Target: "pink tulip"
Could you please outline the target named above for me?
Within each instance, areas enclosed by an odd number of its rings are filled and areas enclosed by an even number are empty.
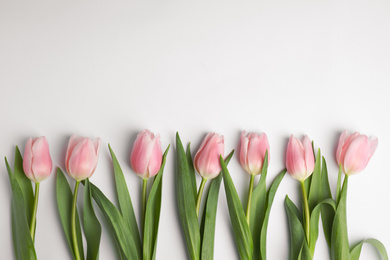
[[[287,170],[292,177],[300,181],[303,181],[310,176],[313,172],[315,163],[313,151],[311,141],[307,135],[304,137],[303,142],[297,139],[292,135],[291,136],[288,143],[286,155],[286,164]]]
[[[260,135],[255,133],[251,133],[247,134],[244,130],[241,135],[240,148],[240,162],[245,171],[252,175],[257,175],[261,173],[266,151],[268,151],[268,162],[270,158],[269,151],[270,148],[267,136],[264,132]]]
[[[377,147],[378,143],[378,138],[374,137],[370,139],[365,135],[362,135],[357,132],[351,135],[345,130],[340,137],[339,142],[336,153],[336,157],[338,165],[341,165],[344,173],[350,175],[361,172],[367,165],[370,159],[374,153]]]
[[[36,183],[40,183],[43,180],[49,177],[52,171],[52,161],[50,156],[48,143],[45,137],[39,137],[33,139],[29,138],[26,144],[23,162],[23,168],[26,175],[29,179]]]
[[[66,168],[69,175],[77,181],[81,181],[92,176],[96,168],[98,160],[98,156],[100,147],[100,138],[96,138],[93,140],[85,137],[81,137],[74,135],[70,138],[66,154]]]
[[[135,141],[131,155],[131,164],[134,171],[138,176],[144,179],[147,179],[156,175],[159,171],[161,166],[162,160],[162,151],[161,147],[160,136],[154,134],[148,130],[144,130],[140,133],[139,133]]]
[[[218,176],[221,170],[220,159],[219,161],[220,155],[224,157],[224,137],[219,135],[215,133],[209,133],[204,139],[199,149],[194,158],[195,167],[198,172],[205,180],[212,179]]]

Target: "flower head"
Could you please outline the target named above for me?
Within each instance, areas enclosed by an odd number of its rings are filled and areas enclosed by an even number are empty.
[[[74,135],[70,138],[66,154],[65,165],[66,163],[66,169],[69,175],[77,181],[81,181],[92,176],[95,170],[97,165],[100,146],[100,138],[96,138],[93,140],[85,137],[81,137]]]
[[[310,176],[313,172],[315,163],[313,151],[311,142],[308,136],[304,136],[303,140],[302,142],[296,138],[292,134],[288,143],[286,155],[286,164],[287,170],[292,177],[300,181],[303,181]]]
[[[251,133],[247,134],[244,130],[241,135],[240,146],[240,161],[241,165],[245,170],[247,172],[252,175],[257,175],[261,173],[264,161],[266,151],[268,151],[268,162],[270,157],[269,152],[270,147],[266,133],[259,134],[255,133]]]
[[[28,178],[36,183],[40,183],[43,180],[50,176],[52,169],[52,161],[50,156],[48,143],[45,137],[43,135],[42,137],[34,138],[35,139],[29,138],[26,144],[24,156],[23,161],[23,169],[25,173]]]
[[[195,167],[199,174],[206,180],[215,178],[219,174],[221,170],[220,159],[220,154],[223,158],[224,154],[224,137],[214,133],[207,134],[194,158]]]
[[[338,165],[341,165],[342,169],[345,174],[349,175],[361,172],[367,165],[370,159],[374,153],[377,147],[378,143],[378,138],[374,137],[370,139],[365,135],[362,135],[357,132],[351,135],[348,131],[343,131],[339,139],[339,142],[336,153],[336,157]]]
[[[150,131],[146,129],[139,133],[135,141],[131,155],[130,161],[133,169],[136,174],[143,179],[147,179],[156,175],[159,171],[161,166],[162,160],[162,152],[160,139],[160,135],[155,135]]]

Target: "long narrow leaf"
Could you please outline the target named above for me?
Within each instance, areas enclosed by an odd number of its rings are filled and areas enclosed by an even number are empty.
[[[196,201],[197,195],[197,188],[195,171],[193,162],[191,153],[190,142],[187,147],[186,154],[188,165],[188,167],[190,175],[190,179],[191,181],[194,198],[194,201]]]
[[[322,196],[321,189],[321,160],[322,162],[321,152],[319,148],[318,151],[316,158],[314,170],[311,178],[310,189],[308,197],[308,201],[310,212],[312,211],[316,204],[317,205],[321,200],[321,194]]]
[[[141,240],[139,231],[134,211],[131,199],[125,179],[125,178],[119,163],[110,145],[108,145],[112,159],[113,166],[115,175],[115,180],[117,196],[120,210],[121,214],[127,225],[133,240],[137,248],[141,248]]]
[[[85,182],[84,201],[84,212],[83,219],[85,235],[87,243],[87,260],[97,260],[99,257],[99,250],[101,235],[101,226],[95,214],[92,202],[92,194],[89,179],[87,178]]]
[[[160,169],[154,180],[153,185],[148,198],[145,215],[144,235],[143,240],[143,260],[148,260],[155,259],[155,254],[157,246],[157,238],[161,208],[162,178],[167,156],[169,149],[169,145],[163,154],[162,163]]]
[[[133,238],[127,225],[120,212],[108,198],[102,193],[98,187],[91,183],[92,196],[99,207],[105,218],[113,234],[114,239],[117,244],[121,250],[120,254],[124,256],[129,260],[142,260],[142,252],[141,247],[138,247],[136,242]]]
[[[285,207],[286,209],[289,226],[290,234],[290,260],[297,260],[303,245],[305,239],[305,235],[301,220],[302,218],[297,207],[295,205],[289,198],[290,197],[286,196],[285,201]]]
[[[348,238],[347,227],[346,204],[347,191],[348,181],[347,175],[344,180],[343,187],[341,191],[339,200],[334,220],[332,229],[331,242],[331,260],[350,260],[350,255]]]
[[[30,226],[32,216],[32,212],[34,200],[34,195],[31,180],[27,178],[24,172],[23,167],[23,159],[19,149],[17,145],[15,148],[14,173],[14,175],[18,183],[23,194],[25,204],[27,221]]]
[[[286,170],[283,170],[275,179],[272,184],[267,194],[267,200],[266,211],[265,215],[264,220],[262,223],[261,231],[260,236],[260,252],[261,258],[262,260],[266,260],[266,245],[267,233],[269,218],[274,198],[278,188],[282,180],[286,173]]]
[[[11,169],[6,158],[5,157],[5,161],[7,169],[11,187],[12,195],[11,207],[12,225],[12,234],[15,256],[17,260],[35,260],[37,259],[35,250],[33,242],[31,238],[29,227],[27,220],[23,194],[14,174],[13,174]]]
[[[252,236],[254,248],[253,257],[255,259],[260,259],[260,237],[262,226],[266,212],[266,204],[267,196],[266,183],[266,179],[268,167],[268,152],[267,150],[264,157],[264,161],[261,174],[260,179],[253,191],[252,197],[250,217],[250,228]]]
[[[195,204],[195,200],[193,194],[193,185],[191,179],[190,172],[186,155],[181,141],[178,132],[176,135],[176,196],[177,200],[180,219],[182,228],[186,242],[189,255],[192,260],[196,260],[200,259],[200,245],[201,245],[199,224],[196,212]]]
[[[335,210],[329,207],[321,207],[321,216],[324,233],[329,249],[331,248],[331,235],[333,222],[335,214]],[[327,199],[332,199],[332,197],[328,176],[328,174],[326,162],[324,156],[322,159],[322,169],[321,184],[322,200]]]
[[[214,253],[214,247],[215,227],[218,201],[220,186],[222,179],[222,172],[217,177],[212,180],[210,186],[207,196],[205,208],[203,215],[201,228],[202,232],[202,237],[201,258],[203,260],[212,260]],[[228,164],[233,155],[234,151],[233,151],[225,158],[225,163]]]
[[[325,208],[329,208],[329,210],[335,212],[336,210],[336,203],[333,199],[329,198],[328,198],[317,204],[312,211],[310,217],[310,237],[309,242],[310,240],[309,247],[312,256],[314,254],[316,242],[318,238],[318,230],[319,230],[318,226],[319,222],[319,218],[321,211]]]
[[[367,243],[372,245],[379,251],[382,256],[383,260],[388,260],[388,255],[386,249],[382,243],[379,240],[370,238],[371,239],[368,239],[364,240],[354,247],[351,252],[351,260],[359,260],[361,251],[363,244]]]
[[[60,218],[69,247],[74,258],[75,258],[72,235],[71,222],[71,212],[72,208],[73,194],[69,185],[69,184],[60,168],[57,168],[56,192],[57,198],[57,204],[59,212]],[[80,224],[79,220],[79,216],[76,207],[76,233],[78,245],[79,250],[81,259],[84,259],[82,239]]]
[[[253,243],[252,236],[247,223],[243,208],[233,182],[230,176],[230,174],[221,155],[220,157],[220,161],[222,168],[225,191],[228,205],[229,213],[233,229],[234,236],[239,253],[242,260],[252,259],[253,255]]]

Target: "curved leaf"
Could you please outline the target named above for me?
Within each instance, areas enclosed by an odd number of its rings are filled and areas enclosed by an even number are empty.
[[[374,246],[379,251],[382,256],[383,260],[388,260],[388,255],[386,249],[382,243],[379,240],[370,238],[371,239],[368,239],[364,240],[354,247],[351,252],[351,260],[359,260],[362,247],[364,243],[368,243]]]
[[[17,260],[35,260],[37,259],[35,250],[33,242],[31,238],[29,227],[27,220],[25,204],[25,199],[19,184],[8,163],[7,159],[5,157],[5,161],[7,169],[11,187],[12,195],[11,207],[12,227],[12,234],[15,256]]]
[[[305,235],[301,220],[302,218],[297,207],[295,205],[289,198],[290,197],[286,196],[285,201],[285,207],[286,209],[289,226],[290,234],[290,247],[289,245],[290,251],[290,260],[294,260],[298,259],[299,256],[302,248],[302,246],[305,241]]]
[[[144,236],[143,239],[143,260],[155,259],[155,254],[157,246],[157,239],[159,223],[161,207],[162,181],[163,171],[165,166],[166,160],[167,155],[169,150],[169,145],[163,155],[162,163],[160,169],[158,173],[154,179],[153,185],[148,198],[145,214]]]
[[[348,176],[346,175],[344,180],[343,187],[341,191],[339,200],[332,228],[331,243],[331,256],[332,260],[350,260],[350,255],[348,237],[347,226],[346,205],[346,201],[348,181]]]
[[[188,164],[189,174],[192,186],[192,188],[194,196],[194,201],[196,201],[197,195],[197,191],[196,176],[193,162],[191,153],[190,144],[190,142],[187,147],[186,154]]]
[[[117,159],[110,145],[108,145],[112,160],[114,171],[115,177],[115,181],[117,196],[119,204],[121,215],[126,223],[136,247],[141,249],[141,240],[139,231],[134,211],[131,199],[126,182],[123,172]]]
[[[190,174],[189,165],[183,146],[178,133],[176,133],[176,195],[180,219],[182,228],[186,242],[189,255],[192,260],[196,259],[196,260],[200,259],[200,232],[198,220],[196,212],[195,204],[195,200],[193,194],[193,185]]]
[[[274,198],[278,188],[282,180],[286,173],[286,170],[283,170],[275,179],[272,184],[267,194],[267,203],[265,215],[264,220],[262,224],[260,236],[260,252],[261,258],[259,259],[265,260],[266,258],[266,247],[267,231],[269,219],[270,214]]]
[[[236,190],[235,188],[229,172],[223,159],[220,155],[220,161],[222,168],[225,190],[231,222],[233,227],[233,231],[237,247],[242,260],[252,259],[253,255],[253,245],[252,236],[248,226],[243,208]]]
[[[333,222],[335,214],[335,210],[329,207],[321,207],[321,216],[324,233],[329,248],[330,250],[331,244],[331,235]],[[327,199],[332,199],[332,196],[329,183],[327,167],[326,162],[324,157],[322,157],[322,166],[321,189],[322,197],[321,195],[322,200]]]
[[[213,260],[214,248],[215,226],[218,200],[220,187],[222,179],[222,172],[217,177],[212,180],[210,186],[207,197],[206,202],[205,209],[203,215],[201,229],[202,236],[201,255],[202,260]],[[225,160],[225,163],[228,164],[233,155],[234,151],[232,151]]]
[[[70,187],[68,182],[61,169],[57,168],[56,190],[57,200],[57,204],[60,216],[60,218],[68,244],[74,258],[75,258],[74,253],[72,234],[71,223],[71,215],[70,213],[72,209],[73,194]],[[76,207],[76,233],[78,245],[79,250],[81,259],[84,259],[81,229],[80,225],[78,212]]]
[[[317,156],[316,158],[314,170],[311,176],[310,190],[308,196],[308,200],[310,212],[311,212],[316,205],[322,200],[321,195],[322,195],[321,190],[322,185],[321,174],[321,159],[322,161],[321,152],[319,148],[318,151]]]
[[[94,260],[99,259],[99,250],[101,235],[101,226],[95,214],[92,202],[92,194],[89,180],[88,177],[85,181],[84,200],[84,214],[83,216],[84,230],[87,243],[87,260]]]
[[[95,201],[99,207],[105,218],[113,234],[114,239],[118,246],[121,250],[120,255],[124,256],[130,260],[136,259],[141,260],[142,258],[142,251],[141,247],[137,247],[137,244],[126,223],[119,211],[105,195],[101,192],[99,188],[94,185],[95,184],[90,183],[91,185],[92,195]]]

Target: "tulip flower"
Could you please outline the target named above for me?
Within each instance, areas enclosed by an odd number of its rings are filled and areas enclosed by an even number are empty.
[[[161,167],[162,159],[162,152],[160,139],[160,135],[155,135],[151,132],[146,129],[138,134],[133,147],[130,158],[131,164],[134,171],[137,175],[143,179],[142,192],[142,221],[144,222],[147,198],[146,199],[147,189],[147,182],[148,178],[155,176],[159,171]]]
[[[147,179],[156,175],[160,169],[162,161],[162,151],[161,147],[160,136],[154,134],[148,130],[144,130],[140,133],[139,133],[135,141],[131,155],[131,164],[134,171],[138,176],[144,179]]]
[[[194,164],[197,171],[202,177],[202,181],[200,185],[197,197],[196,208],[197,216],[199,213],[200,203],[204,188],[207,180],[212,179],[218,176],[221,171],[220,156],[224,157],[224,137],[219,135],[215,133],[208,133],[204,139],[199,149],[194,158]]]
[[[35,139],[29,138],[26,144],[23,162],[23,168],[26,175],[29,179],[36,183],[40,183],[43,180],[49,177],[52,171],[52,161],[50,156],[48,143],[45,137],[41,136],[43,137],[33,138]]]
[[[377,147],[378,143],[378,138],[374,137],[370,139],[365,135],[362,135],[357,132],[351,135],[347,131],[343,131],[339,139],[339,142],[336,153],[336,157],[338,165],[341,165],[342,170],[345,174],[350,175],[358,173],[365,169],[370,159],[374,153]]]
[[[81,181],[92,176],[96,168],[98,160],[98,156],[100,147],[100,138],[98,138],[91,140],[85,137],[79,137],[74,135],[70,138],[66,154],[66,169],[69,175],[77,181]]]
[[[48,143],[45,137],[43,135],[42,137],[34,138],[35,139],[29,138],[26,144],[24,156],[23,161],[23,169],[27,177],[35,183],[34,201],[33,208],[32,217],[31,215],[30,231],[31,237],[33,241],[35,240],[36,218],[38,203],[40,182],[49,177],[52,171],[52,161],[50,156]]]
[[[291,176],[299,181],[303,181],[307,178],[313,173],[315,164],[314,155],[311,142],[308,136],[305,136],[302,142],[296,138],[292,134],[288,143],[286,155],[286,167],[288,172]]]
[[[287,170],[292,177],[298,180],[301,184],[303,201],[305,230],[305,234],[307,242],[309,242],[310,226],[310,213],[309,209],[307,193],[305,188],[304,181],[312,174],[314,170],[315,162],[313,150],[311,142],[307,135],[304,137],[302,142],[291,135],[288,143],[286,155],[286,166]]]
[[[248,224],[250,219],[250,211],[252,199],[252,195],[255,175],[261,174],[265,156],[267,151],[267,159],[269,162],[269,144],[267,136],[264,132],[260,135],[256,133],[251,133],[247,134],[244,130],[241,135],[240,144],[240,163],[244,170],[251,175],[248,194],[247,206],[246,217]]]
[[[71,223],[72,235],[73,247],[75,258],[77,260],[81,259],[79,250],[78,245],[76,231],[76,211],[77,197],[80,181],[84,180],[92,176],[95,170],[97,165],[98,157],[100,146],[100,137],[93,140],[85,137],[79,137],[74,135],[70,138],[67,150],[66,155],[65,163],[67,171],[70,176],[76,180],[73,198],[71,216]]]
[[[241,165],[247,173],[253,175],[257,175],[261,173],[262,168],[266,151],[268,151],[268,162],[270,157],[269,154],[269,148],[270,150],[268,139],[266,134],[262,133],[261,135],[255,133],[251,133],[247,134],[244,130],[241,135],[240,146],[240,161]]]

